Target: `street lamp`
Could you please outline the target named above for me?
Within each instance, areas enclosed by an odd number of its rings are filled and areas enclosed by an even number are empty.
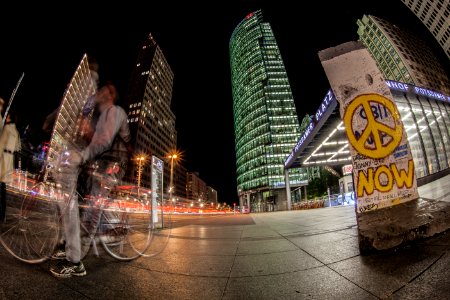
[[[173,152],[175,153],[169,155],[168,157],[170,160],[170,175],[169,192],[169,199],[172,200],[173,186],[173,168],[174,160],[176,160],[178,159],[180,155],[176,152]]]
[[[141,179],[143,168],[143,164],[145,160],[145,156],[143,155],[139,155],[141,156],[136,157],[136,160],[138,164],[137,174],[137,178],[138,182],[137,181],[138,189],[138,199],[140,199],[140,191]]]

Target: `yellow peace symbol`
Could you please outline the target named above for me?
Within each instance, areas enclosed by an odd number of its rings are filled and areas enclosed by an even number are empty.
[[[358,152],[370,158],[376,159],[383,158],[391,154],[400,143],[402,139],[403,129],[401,125],[399,113],[395,104],[390,100],[378,94],[364,94],[355,98],[348,106],[344,114],[344,121],[347,135],[350,143]],[[375,102],[384,106],[390,113],[393,119],[393,128],[377,121],[373,114],[370,103]],[[355,112],[361,105],[367,118],[367,125],[363,131],[359,138],[356,137],[352,127]],[[393,138],[384,146],[380,137],[381,131]],[[374,149],[366,147],[367,139],[372,136],[374,143]]]

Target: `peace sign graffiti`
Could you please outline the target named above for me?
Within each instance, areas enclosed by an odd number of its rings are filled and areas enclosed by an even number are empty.
[[[396,106],[392,101],[379,94],[364,94],[355,98],[347,107],[344,116],[344,120],[346,131],[349,141],[356,151],[370,158],[376,159],[383,158],[391,154],[400,143],[402,139],[403,130],[400,119],[400,116]],[[384,119],[385,121],[381,122],[382,113],[377,113],[376,107],[380,107],[380,104],[384,109],[387,117],[389,111],[390,117]],[[355,129],[361,126],[362,121],[368,122],[367,123],[361,134],[355,134]],[[360,106],[359,115],[356,113]],[[373,146],[369,147],[369,141]]]

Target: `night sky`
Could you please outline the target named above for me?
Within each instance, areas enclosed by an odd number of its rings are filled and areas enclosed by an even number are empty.
[[[265,21],[270,23],[278,43],[286,68],[300,120],[307,113],[314,113],[329,87],[326,77],[317,55],[317,51],[358,38],[356,20],[365,13],[377,16],[412,30],[429,44],[450,75],[450,64],[442,49],[418,18],[399,0],[355,1],[314,1],[308,4],[308,8],[298,9],[305,2],[291,1],[233,1],[210,1],[206,4],[189,1],[150,1],[144,6],[139,2],[126,1],[119,6],[108,3],[84,6],[81,2],[64,2],[64,7],[51,6],[41,1],[25,8],[23,3],[17,7],[0,7],[2,23],[0,27],[0,96],[7,101],[22,71],[26,74],[12,107],[18,114],[21,128],[29,123],[40,128],[46,115],[58,106],[65,88],[82,56],[86,52],[96,58],[100,64],[100,81],[111,80],[118,86],[122,101],[126,92],[129,78],[143,40],[151,32],[162,50],[174,73],[172,108],[177,118],[178,148],[184,152],[185,166],[191,171],[198,171],[207,184],[217,189],[219,194],[219,201],[231,203],[236,201],[236,183],[232,101],[228,46],[230,36],[236,25],[251,11],[262,9]]]

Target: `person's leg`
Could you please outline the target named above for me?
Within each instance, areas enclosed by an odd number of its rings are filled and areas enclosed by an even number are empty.
[[[80,227],[79,221],[79,217],[78,194],[74,194],[71,198],[69,203],[62,212],[62,218],[64,234],[66,242],[65,246],[66,254],[66,258],[50,268],[50,272],[56,277],[63,278],[67,278],[73,276],[82,276],[86,275],[86,271],[82,262],[81,261]]]
[[[79,210],[78,201],[78,195],[76,194],[71,197],[69,205],[66,208],[62,215],[64,232],[64,236],[66,243],[65,247],[66,249],[66,259],[71,262],[76,263],[80,262],[81,257],[80,240]]]

